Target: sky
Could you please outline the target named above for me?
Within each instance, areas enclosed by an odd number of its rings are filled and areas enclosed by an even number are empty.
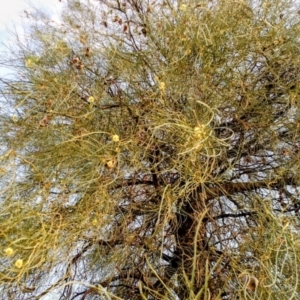
[[[3,44],[5,44],[9,37],[9,31],[13,26],[17,28],[21,29],[22,24],[21,20],[25,15],[25,10],[30,11],[32,7],[36,8],[40,10],[45,11],[49,13],[54,16],[59,14],[59,10],[62,6],[62,2],[67,0],[61,0],[61,2],[58,0],[6,0],[5,5],[2,5],[0,9],[0,52],[3,48]]]
[[[4,5],[0,6],[0,54],[7,50],[4,44],[8,43],[10,34],[10,28],[14,32],[16,28],[17,32],[22,33],[22,17],[25,17],[25,11],[32,11],[32,7],[41,10],[49,14],[54,17],[59,15],[59,10],[63,7],[63,2],[68,0],[61,0],[61,2],[58,0],[6,0]],[[0,67],[0,75],[4,76],[7,72],[6,68]]]
[[[14,23],[20,23],[21,17],[24,13],[24,10],[28,9],[32,6],[45,11],[45,10],[55,14],[62,5],[62,3],[58,0],[7,0],[4,5],[1,5],[0,14],[0,41],[2,42],[6,39],[5,33],[6,29]]]

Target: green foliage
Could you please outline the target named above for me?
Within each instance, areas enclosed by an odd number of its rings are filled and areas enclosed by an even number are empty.
[[[1,79],[2,96],[0,115],[1,145],[0,170],[1,182],[0,235],[2,250],[0,257],[0,290],[5,299],[40,299],[45,296],[55,299],[297,299],[300,293],[299,278],[300,255],[299,226],[300,142],[299,85],[300,19],[295,2],[286,0],[218,0],[156,1],[126,0],[77,1],[69,0],[65,5],[60,22],[54,22],[38,11],[29,15],[26,39],[16,37],[16,41],[1,61],[12,68],[14,77]]]

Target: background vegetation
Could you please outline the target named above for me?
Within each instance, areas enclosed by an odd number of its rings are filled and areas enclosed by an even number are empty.
[[[3,299],[281,299],[298,299],[300,291],[299,279],[300,139],[299,85],[300,73],[300,17],[295,2],[286,0],[188,0],[184,1],[110,0],[90,1],[68,0],[59,22],[53,22],[42,12],[30,12],[27,19],[29,28],[23,38],[15,34],[15,42],[1,58],[1,65],[12,69],[13,76],[1,79],[0,137],[1,141],[0,173],[1,179],[0,206],[0,291]]]

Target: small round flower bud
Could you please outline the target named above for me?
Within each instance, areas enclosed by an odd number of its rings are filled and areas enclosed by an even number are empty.
[[[23,260],[21,259],[17,259],[15,263],[15,267],[20,268],[22,268],[23,264]]]
[[[9,256],[13,255],[14,252],[12,248],[10,247],[9,247],[4,250],[5,254]]]

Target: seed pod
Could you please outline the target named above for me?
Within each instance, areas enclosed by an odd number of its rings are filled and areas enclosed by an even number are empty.
[[[85,51],[85,56],[88,57],[90,56],[90,52],[91,52],[89,47],[87,47]]]
[[[39,126],[40,127],[46,127],[48,125],[52,118],[53,117],[49,115],[45,115],[43,119],[40,121]]]
[[[76,69],[81,70],[84,68],[84,63],[83,65],[80,61],[79,64],[76,65]]]
[[[72,61],[71,62],[72,64],[76,64],[80,63],[80,59],[77,57],[73,57]]]
[[[141,30],[141,32],[142,32],[145,37],[147,33],[147,31],[145,27],[144,26]]]

